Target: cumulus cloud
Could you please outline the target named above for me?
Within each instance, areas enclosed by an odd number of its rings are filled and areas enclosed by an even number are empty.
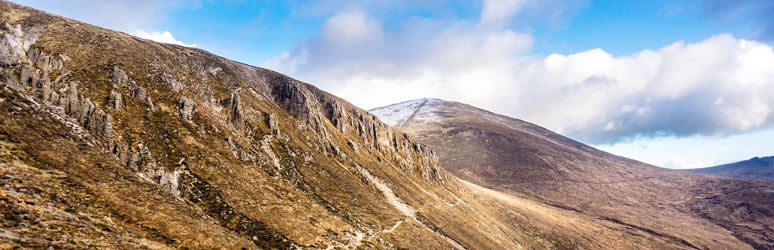
[[[181,41],[174,38],[172,34],[168,31],[162,31],[164,32],[156,31],[149,32],[142,30],[137,30],[134,34],[138,37],[151,40],[158,42],[179,45],[189,47],[196,47],[196,44],[186,44]]]
[[[527,103],[533,103],[541,99],[550,101],[551,105],[541,106],[529,105],[531,109],[541,110],[537,114],[515,107],[518,112],[526,118],[586,141],[598,143],[611,143],[640,136],[656,136],[722,135],[772,127],[774,123],[774,116],[770,115],[774,105],[774,96],[770,95],[774,89],[774,54],[771,47],[762,43],[737,39],[729,35],[718,35],[697,43],[689,44],[678,42],[654,51],[646,50],[626,57],[613,57],[601,50],[594,50],[566,56],[552,55],[542,60],[528,63],[529,72],[513,72],[515,83],[510,86],[522,91],[521,83],[539,82],[531,88],[521,98]]]
[[[434,97],[468,103],[500,113],[527,120],[587,142],[600,144],[620,142],[629,139],[654,136],[725,135],[774,127],[774,57],[771,46],[763,43],[735,38],[724,33],[696,43],[679,42],[653,50],[645,50],[626,56],[612,56],[600,48],[568,55],[553,54],[545,57],[529,56],[533,40],[530,34],[484,24],[519,13],[518,1],[509,2],[511,13],[488,13],[484,6],[480,20],[447,22],[420,18],[409,19],[397,29],[386,29],[366,13],[355,11],[341,13],[328,19],[319,35],[301,44],[296,48],[266,62],[265,66],[307,81],[365,108],[380,106],[415,98]]]

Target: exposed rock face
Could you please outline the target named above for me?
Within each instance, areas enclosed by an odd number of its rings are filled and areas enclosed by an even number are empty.
[[[235,125],[240,126],[242,125],[243,121],[243,117],[242,112],[240,109],[240,104],[238,91],[236,92],[231,93],[231,97],[230,110],[231,120]]]
[[[111,90],[110,96],[108,100],[108,106],[113,109],[119,111],[123,110],[125,106],[125,102],[121,94],[114,90]]]
[[[112,125],[112,116],[106,113],[100,109],[96,108],[89,98],[88,98],[78,94],[78,82],[71,82],[64,92],[58,94],[60,99],[56,100],[48,100],[52,103],[57,103],[59,107],[63,108],[65,114],[77,120],[79,124],[89,131],[93,135],[108,143],[111,143]]]
[[[176,169],[168,173],[164,167],[159,165],[157,161],[153,156],[149,148],[141,142],[137,145],[135,150],[122,152],[118,152],[118,156],[129,156],[126,162],[126,166],[133,170],[143,178],[161,185],[163,189],[174,195],[179,197],[181,192],[179,188],[179,179],[182,169]],[[119,150],[124,150],[126,147],[124,143]]]
[[[141,100],[145,100],[147,96],[147,90],[143,87],[138,87],[131,93],[133,93],[133,97]]]
[[[126,87],[128,82],[129,82],[129,78],[127,74],[117,66],[114,66],[113,71],[111,78],[112,83],[113,83],[116,88]]]
[[[348,140],[347,143],[350,147],[351,148],[356,152],[359,152],[359,148],[357,144],[354,142],[350,140]]]
[[[439,170],[437,158],[432,151],[421,145],[415,144],[406,136],[398,132],[391,127],[378,121],[377,117],[349,105],[344,105],[338,98],[333,98],[313,87],[287,78],[279,75],[275,80],[272,94],[276,102],[296,118],[305,122],[305,126],[308,130],[317,132],[319,140],[325,144],[331,144],[328,133],[322,125],[324,119],[330,121],[341,133],[356,136],[365,147],[372,147],[385,154],[392,156],[390,160],[396,163],[405,173],[410,175],[417,170],[427,183],[433,182],[443,183],[444,179]],[[422,160],[417,165],[411,158],[417,157]]]
[[[170,88],[175,91],[179,91],[183,86],[183,84],[179,82],[172,76],[168,74],[165,73],[161,75],[161,80],[164,85]]]
[[[179,100],[178,108],[180,117],[184,120],[191,120],[194,107],[194,102],[189,98],[185,96],[181,96]]]
[[[156,106],[155,106],[150,97],[146,97],[146,99],[145,100],[148,105],[148,109],[153,112],[155,112],[159,111],[159,108]]]
[[[62,70],[64,65],[64,61],[69,60],[69,58],[63,55],[58,58],[54,56],[41,52],[37,50],[30,50],[27,54],[29,59],[37,65],[42,69],[47,72],[50,70]]]
[[[13,75],[8,70],[13,70],[13,65],[18,65],[19,71],[18,83],[7,78],[3,85],[12,87],[21,85],[32,89],[31,93],[42,101],[63,108],[63,113],[74,120],[92,134],[108,144],[112,143],[112,119],[111,115],[96,107],[89,98],[79,94],[77,81],[69,81],[59,77],[52,83],[48,74],[53,70],[63,71],[64,62],[55,57],[31,48],[40,36],[43,28],[39,26],[24,28],[19,24],[13,26],[4,22],[5,29],[0,46],[0,52],[3,56],[2,61],[9,68],[1,75]],[[37,69],[32,66],[38,66],[43,72]],[[123,104],[121,99],[121,108]]]
[[[268,113],[266,120],[268,125],[271,130],[271,133],[276,135],[280,133],[280,129],[278,121],[276,115],[275,115],[272,113]]]
[[[0,62],[4,65],[18,65],[18,63],[27,58],[27,54],[30,50],[30,48],[40,36],[43,28],[42,26],[23,26],[20,24],[13,25],[8,23],[3,23],[4,28],[4,32],[2,35],[2,45],[0,45]]]
[[[39,78],[37,72],[38,71],[31,66],[27,65],[23,65],[21,69],[19,81],[23,84],[28,86],[32,86],[39,82]]]

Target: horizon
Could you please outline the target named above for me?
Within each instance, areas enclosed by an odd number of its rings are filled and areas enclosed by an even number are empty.
[[[774,5],[766,1],[750,1],[740,4],[718,1],[625,3],[613,1],[454,1],[443,2],[377,1],[367,3],[334,1],[303,2],[199,1],[73,1],[68,3],[31,0],[13,2],[147,39],[203,49],[233,60],[274,70],[311,84],[366,109],[427,97],[460,102],[533,123],[605,151],[662,167],[681,169],[712,166],[774,155],[774,146],[766,142],[774,138],[774,97],[766,94],[774,90],[774,24],[766,14]]]

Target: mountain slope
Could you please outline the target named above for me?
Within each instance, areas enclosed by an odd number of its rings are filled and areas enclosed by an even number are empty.
[[[272,249],[303,248],[546,249],[561,247],[563,238],[536,226],[542,213],[535,213],[521,222],[509,221],[487,207],[497,199],[473,195],[469,186],[439,168],[434,153],[357,107],[312,86],[271,71],[227,60],[197,49],[157,43],[0,1],[0,181],[0,211],[2,215],[1,248],[178,248],[211,249],[267,248]]]
[[[748,248],[771,249],[774,245],[774,229],[770,228],[774,216],[771,212],[774,195],[767,193],[774,185],[766,182],[743,182],[663,169],[600,151],[527,122],[496,114],[464,104],[434,99],[414,101],[425,104],[406,115],[390,118],[395,121],[402,121],[401,131],[405,132],[418,141],[426,144],[438,154],[440,165],[455,175],[479,185],[537,201],[601,221],[612,222],[627,227],[630,234],[640,237],[649,235],[663,241],[690,248],[743,248],[735,242],[744,241]],[[369,110],[377,115],[401,113],[391,106]]]
[[[607,249],[688,248],[653,236],[628,237],[627,226],[494,191],[458,179],[439,167],[435,153],[362,110],[315,87],[280,74],[221,58],[197,49],[157,43],[0,1],[0,208],[0,248],[73,248],[308,249],[364,248],[371,249]],[[718,246],[736,246],[727,240]]]
[[[749,179],[774,179],[774,156],[770,156],[768,157],[756,157],[748,160],[711,167],[695,169],[690,169],[684,170],[689,172],[707,174],[727,177]]]
[[[439,167],[436,153],[349,103],[319,89],[277,73],[224,59],[197,49],[157,43],[0,1],[0,178],[1,248],[99,248],[286,249],[290,248],[447,249],[689,249],[695,243],[641,230],[632,226],[536,201],[531,197],[512,196],[458,179]],[[697,233],[718,240],[696,245],[722,249],[745,249],[745,245],[720,228],[701,224]]]

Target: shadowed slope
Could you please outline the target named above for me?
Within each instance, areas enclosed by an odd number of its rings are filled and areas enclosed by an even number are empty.
[[[774,179],[774,156],[767,157],[756,157],[748,160],[732,163],[711,167],[695,169],[690,169],[684,170],[689,172],[706,174],[736,178],[751,179]]]

